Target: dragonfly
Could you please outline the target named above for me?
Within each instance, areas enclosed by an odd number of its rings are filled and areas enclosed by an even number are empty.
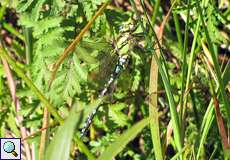
[[[118,78],[122,71],[125,69],[130,57],[130,53],[135,43],[134,36],[134,30],[135,32],[138,26],[136,26],[132,24],[123,24],[119,29],[119,35],[116,41],[115,42],[114,51],[118,56],[117,62],[115,66],[114,71],[110,74],[109,79],[100,93],[98,98],[101,98],[105,96],[109,91],[111,87]],[[92,122],[100,107],[100,105],[96,107],[95,107],[90,115],[88,115],[87,119],[84,124],[82,129],[81,130],[81,139],[83,139],[87,132]]]

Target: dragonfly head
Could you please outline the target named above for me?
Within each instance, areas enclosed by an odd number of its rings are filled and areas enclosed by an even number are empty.
[[[126,24],[124,24],[119,27],[119,32],[120,34],[128,32],[133,32],[131,31],[135,30],[135,28],[136,28],[134,24],[130,23]]]

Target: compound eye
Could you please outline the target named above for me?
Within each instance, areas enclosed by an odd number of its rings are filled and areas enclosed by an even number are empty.
[[[119,32],[123,33],[124,31],[125,33],[125,28],[127,28],[123,25],[119,27]]]
[[[123,30],[124,26],[122,25],[118,27],[120,28],[119,29],[120,31]]]

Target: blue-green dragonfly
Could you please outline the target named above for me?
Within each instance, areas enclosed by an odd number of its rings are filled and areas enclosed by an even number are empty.
[[[118,56],[118,59],[114,70],[110,75],[110,77],[102,91],[100,92],[99,97],[100,98],[101,98],[107,94],[111,86],[119,76],[120,74],[125,68],[129,59],[130,53],[135,43],[134,38],[134,32],[135,32],[137,28],[138,27],[132,24],[126,24],[120,27],[120,29],[118,39],[115,43],[116,43],[114,50]],[[97,112],[100,107],[101,106],[97,106],[87,118],[86,122],[84,124],[82,129],[81,130],[81,140],[86,134],[88,129],[91,124],[93,119]]]

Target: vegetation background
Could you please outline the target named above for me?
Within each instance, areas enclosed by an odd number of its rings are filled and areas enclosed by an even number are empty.
[[[230,107],[229,103],[230,91],[230,64],[229,57],[230,9],[228,0],[175,0],[169,1],[161,0],[36,0],[0,0],[0,137],[22,137],[22,159],[29,160],[61,160],[74,159],[125,160],[202,159],[229,159],[230,155],[229,128],[230,130]],[[114,84],[109,88],[109,92],[104,96],[100,97],[100,92],[106,85],[115,68],[118,57],[115,52],[118,45],[117,40],[126,34],[121,33],[122,27],[126,27],[133,23],[138,29],[134,32],[127,30],[131,38],[127,40],[126,49],[129,56],[129,61]],[[89,115],[96,106],[101,106],[96,115],[85,137],[80,140],[80,130]]]

